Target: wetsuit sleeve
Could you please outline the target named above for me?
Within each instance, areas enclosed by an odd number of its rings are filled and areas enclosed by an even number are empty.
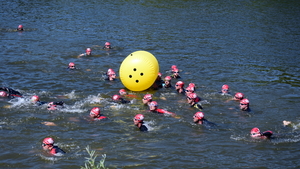
[[[131,102],[122,98],[121,99],[121,103],[124,104],[130,103]]]
[[[60,102],[56,102],[52,103],[55,105],[61,105],[61,106],[65,103],[62,101],[58,101]]]
[[[143,125],[139,128],[140,130],[140,131],[144,132],[148,131],[148,128],[144,125]]]
[[[195,104],[194,107],[200,110],[202,110],[203,109],[201,105],[197,104]]]
[[[264,132],[263,131],[262,135],[267,137],[270,138],[273,134],[273,132],[269,130]]]
[[[167,114],[175,115],[175,113],[170,112],[163,109],[157,109],[157,111],[158,113]]]

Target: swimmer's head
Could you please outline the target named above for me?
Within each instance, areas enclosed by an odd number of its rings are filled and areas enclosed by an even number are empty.
[[[195,118],[199,120],[205,119],[204,118],[204,113],[202,112],[198,112],[194,114],[193,118],[195,119]]]
[[[104,48],[105,47],[106,48],[110,48],[111,47],[111,43],[109,42],[105,42]]]
[[[244,94],[242,93],[236,93],[234,97],[235,100],[242,100],[244,98]]]
[[[153,111],[157,109],[158,105],[159,104],[155,101],[153,101],[148,104],[150,111]]]
[[[255,137],[253,138],[257,137],[261,137],[261,133],[259,129],[260,128],[254,127],[256,128],[251,129],[250,133],[251,137]]]
[[[225,84],[222,86],[222,93],[228,93],[229,91],[229,85]]]
[[[142,114],[137,114],[134,118],[135,121],[142,122],[144,119],[144,115]]]
[[[153,101],[152,100],[152,95],[150,94],[146,94],[145,96],[144,94],[143,100],[145,100],[149,102]]]
[[[0,91],[0,97],[8,97],[10,95],[8,93],[4,91]]]
[[[87,52],[92,52],[92,49],[91,48],[87,48],[86,51]]]
[[[125,89],[120,89],[119,92],[120,95],[126,95],[127,93]]]
[[[250,101],[247,99],[242,99],[240,102],[241,105],[249,105]]]
[[[178,74],[179,72],[180,71],[176,68],[172,70],[174,74]]]
[[[200,101],[200,99],[197,95],[196,93],[191,93],[187,95],[188,104],[189,103],[191,103],[195,102],[196,103]]]
[[[165,79],[166,81],[170,81],[171,79],[171,77],[170,76],[166,76]]]
[[[86,55],[91,55],[92,51],[92,49],[91,48],[87,48],[86,51]]]
[[[18,30],[23,30],[23,25],[18,25],[17,31]]]
[[[90,116],[94,118],[100,115],[100,108],[99,107],[96,107],[92,108],[90,112]]]
[[[35,95],[31,97],[31,101],[34,102],[40,101],[39,98],[39,96]]]
[[[111,77],[115,77],[116,75],[115,71],[112,69],[108,69],[107,74],[107,75]]]
[[[43,143],[49,145],[53,145],[54,143],[54,139],[50,137],[46,138],[43,140]]]
[[[188,94],[193,93],[194,92],[194,88],[193,88],[189,86],[188,86],[185,91],[187,95]]]
[[[53,105],[55,104],[53,102],[49,102],[51,103],[48,103],[47,108],[49,110],[56,110],[57,109],[57,105]]]
[[[48,137],[49,138],[45,138],[42,143],[42,146],[44,150],[51,150],[53,146],[54,142],[54,140],[52,138]]]
[[[248,99],[243,99],[240,101],[240,105],[239,105],[241,110],[245,111],[249,109],[249,103],[250,103]]]
[[[184,82],[180,81],[178,81],[175,86],[176,87],[178,87],[183,88],[184,86]]]
[[[121,96],[119,95],[113,95],[112,99],[115,101],[119,101],[121,98]]]
[[[71,62],[69,64],[69,68],[72,69],[76,68],[75,67],[75,63]]]

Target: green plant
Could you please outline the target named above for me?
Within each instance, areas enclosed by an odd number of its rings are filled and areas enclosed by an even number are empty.
[[[81,169],[109,169],[107,168],[106,168],[104,163],[106,158],[106,154],[104,154],[103,153],[102,158],[97,165],[95,162],[97,155],[95,155],[95,150],[91,150],[89,146],[87,146],[86,149],[87,153],[88,151],[89,157],[85,157],[86,161],[85,162],[85,166],[81,166]]]

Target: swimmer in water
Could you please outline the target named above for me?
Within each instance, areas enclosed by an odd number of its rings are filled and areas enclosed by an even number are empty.
[[[184,86],[184,82],[180,81],[179,81],[175,84],[175,88],[178,93],[186,94],[185,93]]]
[[[149,105],[152,101],[152,95],[150,94],[146,94],[146,96],[145,94],[142,100],[142,101],[144,105],[148,105],[149,107]]]
[[[176,114],[163,109],[158,109],[158,103],[156,101],[152,101],[149,105],[149,110],[154,113],[167,114],[174,116],[176,115]]]
[[[105,42],[105,46],[104,44],[103,49],[112,49],[111,44],[110,42]]]
[[[40,101],[40,100],[39,96],[35,95],[30,98],[32,99],[30,99],[33,104],[38,106],[46,104],[47,104],[47,107],[48,110],[57,110],[58,106],[62,107],[64,104],[64,102],[63,101],[53,102],[49,102],[49,103]]]
[[[233,100],[240,101],[244,99],[244,94],[242,93],[236,93],[234,97],[233,96]]]
[[[17,31],[24,31],[23,26],[24,25],[19,25],[17,29]]]
[[[113,95],[112,99],[115,103],[122,104],[126,104],[131,102],[129,101],[124,99],[119,95]]]
[[[138,127],[140,131],[144,131],[142,132],[148,131],[148,128],[143,124],[144,122],[143,123],[144,117],[145,116],[141,114],[137,114],[133,119],[134,125]]]
[[[221,92],[219,92],[223,95],[229,94],[229,85],[225,84],[224,84],[221,89]]]
[[[54,142],[53,138],[47,137],[49,138],[45,138],[42,143],[43,150],[44,150],[51,154],[55,156],[61,156],[66,153],[64,152],[66,151],[64,151],[58,147],[56,146],[54,146]]]
[[[185,90],[185,95],[187,96],[192,93],[194,93],[194,88],[190,86],[188,86]]]
[[[199,98],[196,93],[190,93],[187,97],[187,101],[191,108],[192,107],[193,107],[201,111],[203,110],[201,109],[203,109],[201,105],[197,103],[202,99]]]
[[[171,88],[172,87],[171,82],[171,77],[170,76],[166,76],[165,79],[164,83],[161,85],[165,88]]]
[[[120,95],[123,96],[127,95],[127,93],[125,89],[120,89],[119,92]]]
[[[47,110],[55,110],[63,108],[64,102],[62,101],[58,101],[60,102],[49,102],[47,105]]]
[[[250,111],[249,103],[250,103],[248,99],[242,99],[240,102],[240,110],[245,111],[251,112]]]
[[[162,84],[165,82],[161,79],[162,74],[159,72],[157,77],[155,81],[152,85],[151,88],[155,89],[153,90],[159,90],[157,89],[162,88]]]
[[[170,76],[174,79],[176,79],[181,78],[179,74],[179,70],[176,68],[172,70],[173,74]]]
[[[70,62],[67,69],[72,70],[76,69],[75,64],[76,63]]]
[[[204,125],[208,127],[216,126],[216,124],[209,121],[204,118],[204,113],[202,112],[196,112],[193,117],[193,121],[194,123]]]
[[[250,134],[251,137],[257,139],[270,139],[273,134],[273,132],[269,130],[262,133],[260,132],[259,128],[255,127],[256,128],[251,129]]]
[[[290,121],[288,121],[284,120],[283,123],[284,127],[289,126],[295,129],[299,129],[300,127],[300,123],[296,124],[298,123],[293,123]]]
[[[109,70],[107,71],[105,80],[107,80],[112,81],[116,79],[116,74],[114,70],[110,68],[111,69],[107,69]]]
[[[6,87],[0,87],[0,97],[6,97],[11,99],[15,97],[22,97],[22,94],[19,92],[10,88]]]
[[[92,54],[92,49],[91,48],[87,48],[86,51],[86,53],[81,54],[77,57],[79,58],[85,56],[91,56]]]
[[[100,112],[100,108],[99,107],[96,107],[92,108],[90,112],[90,116],[93,120],[97,120],[106,119],[107,117],[101,115]]]

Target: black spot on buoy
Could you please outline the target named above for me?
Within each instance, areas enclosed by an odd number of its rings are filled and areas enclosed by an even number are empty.
[[[130,55],[133,56],[133,54]]]
[[[134,68],[133,71],[136,71],[136,68]]]
[[[145,74],[141,73],[139,74],[142,76]]]
[[[139,83],[139,80],[136,80],[136,83]]]
[[[129,75],[129,78],[132,78],[132,75]]]

